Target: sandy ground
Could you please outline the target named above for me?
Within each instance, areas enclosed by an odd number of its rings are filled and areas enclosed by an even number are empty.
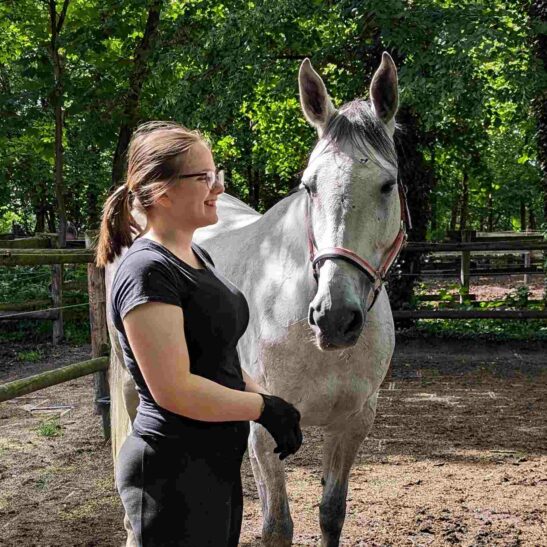
[[[546,546],[547,542],[547,362],[545,346],[537,342],[508,344],[399,338],[391,374],[382,387],[376,424],[361,449],[351,473],[347,515],[341,545],[348,546]],[[93,414],[92,377],[86,377],[32,394],[0,405],[0,546],[120,546],[124,541],[122,505],[114,488],[110,445],[103,441],[99,417]],[[287,463],[288,487],[295,529],[294,545],[319,545],[318,505],[320,496],[321,429],[306,428],[303,449]],[[0,348],[0,382],[30,374],[34,371],[89,358],[89,347],[41,345],[45,357],[38,363],[19,363],[14,354],[25,347],[24,343]],[[260,546],[261,511],[248,460],[244,461],[245,512],[240,545],[248,547]],[[36,429],[49,414],[32,409],[65,404],[70,408],[49,410],[52,415],[61,415],[62,436],[42,437]]]

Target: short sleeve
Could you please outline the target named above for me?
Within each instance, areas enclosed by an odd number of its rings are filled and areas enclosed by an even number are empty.
[[[119,318],[120,322],[130,310],[141,304],[148,302],[162,302],[182,307],[182,302],[184,295],[184,289],[181,285],[182,279],[155,253],[148,250],[144,250],[133,254],[120,264],[113,287],[112,302],[114,312]]]

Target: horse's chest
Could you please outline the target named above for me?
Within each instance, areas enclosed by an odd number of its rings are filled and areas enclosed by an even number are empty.
[[[258,351],[251,360],[250,372],[272,393],[281,396],[297,406],[302,415],[302,423],[308,425],[326,425],[345,418],[350,418],[361,411],[370,397],[376,393],[387,370],[393,349],[393,342],[388,330],[378,323],[370,324],[355,346],[339,351],[319,351],[314,344],[310,344],[310,331],[307,321],[302,321],[269,340],[257,333],[255,339],[260,340],[257,346],[250,344],[250,348],[257,347]]]
[[[311,425],[322,425],[336,421],[345,416],[349,418],[353,415],[360,412],[368,399],[376,389],[374,378],[368,378],[366,374],[350,374],[346,373],[340,374],[329,374],[313,378],[300,390],[298,407],[302,414],[304,423]]]

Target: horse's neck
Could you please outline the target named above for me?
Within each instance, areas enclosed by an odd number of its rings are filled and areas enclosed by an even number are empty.
[[[304,268],[306,264],[307,252],[307,235],[305,221],[305,194],[301,192],[284,199],[279,202],[265,213],[262,217],[249,227],[260,238],[262,247],[267,245],[272,257],[284,261],[288,258],[296,267]]]

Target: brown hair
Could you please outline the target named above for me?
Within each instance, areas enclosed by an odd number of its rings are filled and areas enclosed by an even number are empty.
[[[97,267],[104,267],[120,253],[122,248],[132,245],[132,233],[138,234],[142,231],[131,214],[132,206],[144,214],[154,203],[176,180],[176,176],[181,170],[185,155],[194,143],[208,143],[198,131],[192,131],[179,124],[173,122],[151,121],[140,125],[134,133],[129,144],[127,158],[128,163],[126,181],[109,196],[104,204],[95,260]]]

